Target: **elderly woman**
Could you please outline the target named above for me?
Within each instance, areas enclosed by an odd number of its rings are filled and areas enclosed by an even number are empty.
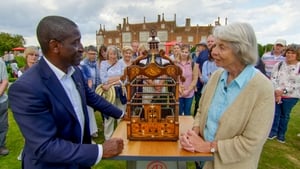
[[[253,67],[256,62],[258,57],[256,37],[253,29],[248,23],[233,23],[229,25],[216,27],[214,31],[214,36],[216,39],[216,50],[217,54],[213,56],[217,66],[223,68],[216,71],[210,78],[201,98],[198,111],[194,121],[193,128],[180,136],[180,142],[183,149],[193,152],[212,152],[215,160],[204,163],[204,169],[253,169],[257,167],[261,151],[270,131],[274,114],[274,93],[271,81],[264,76],[261,72]]]
[[[27,47],[24,52],[24,54],[26,61],[25,66],[19,69],[18,73],[18,77],[19,77],[28,69],[33,65],[36,63],[37,63],[39,56],[39,52],[37,48],[35,47]]]
[[[277,141],[281,143],[285,143],[285,134],[287,130],[291,110],[295,106],[298,101],[298,98],[300,98],[300,57],[300,49],[298,45],[293,44],[288,46],[284,55],[286,59],[283,61],[276,63],[271,74],[271,79],[273,83],[275,91],[276,102],[275,113],[272,129],[269,135],[269,139],[273,139],[277,137]]]
[[[124,46],[122,50],[122,57],[123,58],[119,59],[119,62],[125,66],[124,68],[131,65],[132,64],[132,60],[133,50],[131,46]]]
[[[119,52],[116,46],[108,46],[107,51],[107,60],[102,61],[100,64],[100,78],[103,85],[102,87],[104,91],[108,91],[111,87],[115,87],[115,89],[121,85],[120,82],[120,78],[123,74],[124,68],[124,64],[120,62],[118,62],[119,58]],[[110,139],[113,133],[114,129],[114,125],[115,119],[112,117],[105,117],[104,120],[104,132],[105,140],[106,140]],[[125,109],[125,105],[121,102],[120,98],[116,92],[116,97],[115,102],[114,104],[119,108],[124,111]],[[117,92],[118,90],[115,91]]]

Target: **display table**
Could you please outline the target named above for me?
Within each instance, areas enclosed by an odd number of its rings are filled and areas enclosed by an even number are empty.
[[[112,158],[118,160],[127,160],[127,169],[131,169],[140,168],[138,169],[147,168],[154,168],[149,165],[161,165],[161,167],[166,169],[170,168],[174,168],[174,164],[178,168],[185,168],[186,161],[209,161],[213,160],[213,155],[210,153],[194,153],[183,150],[180,145],[179,141],[129,141],[127,138],[127,121],[121,121],[114,132],[112,137],[124,138],[124,148],[121,154],[117,156]],[[193,120],[192,116],[179,116],[179,133],[183,133],[192,128]]]

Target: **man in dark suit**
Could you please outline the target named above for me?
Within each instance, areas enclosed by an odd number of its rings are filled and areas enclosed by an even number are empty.
[[[77,66],[82,59],[83,47],[81,43],[81,34],[76,24],[72,21],[66,18],[58,16],[47,16],[40,21],[37,28],[37,37],[44,55],[44,57],[35,65],[21,76],[9,89],[9,101],[16,121],[25,139],[25,145],[22,160],[22,168],[27,169],[86,169],[93,165],[98,163],[102,158],[108,158],[119,154],[123,149],[123,140],[119,138],[114,138],[105,142],[101,145],[91,144],[87,106],[88,105],[96,109],[109,116],[116,118],[121,118],[124,114],[123,112],[92,91],[84,81],[81,73]]]

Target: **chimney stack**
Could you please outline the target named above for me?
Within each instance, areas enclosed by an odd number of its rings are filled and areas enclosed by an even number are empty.
[[[126,18],[123,18],[123,25],[127,24],[126,23]]]
[[[186,27],[190,27],[191,26],[190,19],[191,18],[186,18],[186,24],[185,25]]]

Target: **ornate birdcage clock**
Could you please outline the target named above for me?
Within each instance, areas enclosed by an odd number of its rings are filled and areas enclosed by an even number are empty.
[[[126,68],[124,74],[121,78],[127,91],[126,120],[128,120],[127,129],[127,136],[129,140],[146,140],[169,141],[174,141],[178,140],[179,132],[179,122],[178,118],[179,104],[179,81],[184,81],[184,77],[182,77],[182,70],[167,56],[162,52],[158,52],[158,45],[159,41],[156,37],[156,33],[153,28],[150,32],[151,38],[148,43],[150,49],[147,55],[139,56],[132,65]]]

